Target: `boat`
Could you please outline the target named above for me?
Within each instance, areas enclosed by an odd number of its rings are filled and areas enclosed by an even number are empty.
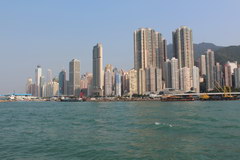
[[[74,97],[61,97],[60,100],[60,102],[83,102],[83,99],[82,98]]]
[[[165,102],[174,101],[192,101],[196,100],[192,97],[182,97],[176,96],[172,96],[170,97],[163,97],[162,96],[161,101]]]

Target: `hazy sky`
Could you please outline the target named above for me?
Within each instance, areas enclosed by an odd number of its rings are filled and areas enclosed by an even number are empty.
[[[91,71],[92,67],[92,47],[98,42],[103,43],[103,64],[112,64],[117,67],[127,70],[133,68],[133,31],[141,27],[147,27],[152,28],[162,33],[169,43],[172,41],[171,36],[172,31],[181,26],[185,25],[192,28],[194,43],[205,42],[211,42],[217,45],[240,45],[240,0],[117,0],[40,0],[36,1],[30,0],[0,0],[0,76],[0,94],[10,93],[14,90],[17,92],[25,92],[25,84],[28,77],[34,78],[34,70],[39,63],[45,71],[50,68],[56,76],[63,68],[68,70],[68,62],[74,58],[81,60],[81,73]]]

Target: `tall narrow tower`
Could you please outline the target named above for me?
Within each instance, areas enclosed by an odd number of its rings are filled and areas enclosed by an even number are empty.
[[[103,77],[102,60],[102,44],[99,43],[93,47],[93,90],[92,94],[95,96],[103,96]]]
[[[210,91],[214,89],[215,87],[215,83],[214,72],[215,62],[214,53],[213,51],[209,49],[205,54],[206,54],[206,82],[207,90]]]
[[[74,60],[70,61],[69,66],[69,93],[70,95],[79,96],[80,94],[80,61],[76,59],[72,59]]]
[[[42,74],[42,69],[40,65],[39,64],[35,70],[35,95],[36,97],[40,97],[41,95],[41,85],[40,87]]]

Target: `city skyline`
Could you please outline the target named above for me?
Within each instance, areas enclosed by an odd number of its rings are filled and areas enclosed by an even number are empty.
[[[183,19],[178,15],[166,11],[172,7],[176,12],[180,10],[176,7],[180,2],[171,3],[163,2],[167,7],[161,11],[151,11],[145,15],[140,19],[135,12],[137,7],[150,6],[146,1],[142,1],[138,4],[131,2],[120,3],[104,2],[100,6],[101,9],[108,8],[104,11],[98,9],[96,12],[90,13],[90,7],[92,7],[92,3],[83,2],[67,3],[54,1],[45,6],[45,2],[33,2],[23,3],[15,1],[15,3],[5,2],[1,2],[1,13],[6,16],[1,17],[2,29],[0,32],[2,36],[0,50],[2,66],[0,70],[2,75],[0,81],[0,94],[12,93],[14,89],[17,92],[24,92],[24,88],[22,84],[25,84],[28,77],[34,77],[33,69],[39,64],[43,67],[44,75],[48,69],[52,69],[55,77],[63,69],[68,70],[68,62],[74,58],[79,59],[83,68],[81,68],[81,74],[92,71],[91,65],[85,65],[91,63],[91,53],[92,47],[95,43],[99,42],[103,43],[104,47],[103,66],[107,64],[112,64],[118,68],[129,70],[133,68],[133,47],[132,34],[137,28],[148,27],[160,32],[163,37],[167,39],[168,44],[172,42],[171,33],[178,27],[185,25],[191,28],[194,31],[193,42],[197,43],[202,42],[212,42],[218,45],[239,45],[240,40],[237,35],[239,26],[234,20],[239,14],[237,8],[239,1],[224,1],[218,2],[218,6],[214,6],[214,14],[211,9],[213,2],[205,1],[201,2],[189,2],[192,6],[191,11],[195,11],[192,16],[187,16]],[[226,17],[230,17],[225,21],[229,21],[224,26],[220,26],[222,23],[221,18]],[[226,15],[217,15],[224,9],[231,9]],[[202,21],[204,24],[211,22],[215,17],[213,25],[202,26]],[[103,17],[103,22],[94,18],[99,14]],[[78,7],[82,8],[86,5],[86,9],[82,11],[78,11]],[[78,16],[82,23],[74,22]],[[126,8],[126,13],[122,13],[122,8]],[[228,34],[221,34],[226,30],[228,30]],[[102,24],[98,27],[94,26],[98,23]],[[85,15],[81,16],[84,11],[87,11]],[[73,8],[72,12],[67,12],[71,8]],[[199,12],[204,8],[206,12]],[[158,4],[161,2],[153,1],[154,3]],[[114,19],[115,15],[120,18]],[[130,58],[123,58],[128,55]],[[157,5],[152,7],[157,9]],[[45,7],[45,12],[41,11]],[[113,16],[108,14],[113,12]],[[125,15],[130,15],[126,19]],[[163,16],[168,16],[167,20]],[[87,29],[83,33],[82,29]],[[156,15],[151,18],[150,15]],[[107,22],[109,19],[112,23]],[[52,8],[56,4],[56,8]],[[160,22],[156,22],[158,18]],[[110,10],[109,6],[113,7]],[[49,18],[44,17],[49,16]]]

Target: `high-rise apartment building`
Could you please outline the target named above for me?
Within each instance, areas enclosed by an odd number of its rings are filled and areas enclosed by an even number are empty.
[[[202,77],[206,75],[206,55],[201,55],[200,58],[200,74]]]
[[[70,61],[69,66],[69,82],[68,86],[69,92],[67,92],[71,95],[73,95],[79,97],[80,95],[80,61],[76,59],[72,59],[74,60]]]
[[[103,78],[104,74],[103,76],[102,59],[102,53],[103,55],[102,50],[103,50],[102,48],[102,44],[98,43],[97,45],[93,47],[93,84],[92,88],[93,86],[92,94],[95,96],[103,96]]]
[[[134,69],[137,70],[138,74],[138,90],[139,94],[143,94],[146,92],[156,92],[158,87],[156,85],[160,83],[156,81],[156,69],[158,68],[163,69],[164,62],[166,59],[167,52],[166,45],[166,41],[159,32],[155,32],[155,30],[148,28],[140,28],[134,32]],[[145,79],[140,79],[143,78]]]
[[[172,35],[173,35],[173,45],[174,57],[178,59],[179,67],[180,68],[186,67],[192,69],[194,65],[194,53],[192,35],[192,30],[189,28],[185,26],[182,26],[174,31]]]
[[[206,85],[207,91],[210,91],[214,89],[215,87],[215,79],[214,75],[215,61],[214,53],[213,51],[209,49],[210,50],[207,50],[205,54],[206,54]]]

